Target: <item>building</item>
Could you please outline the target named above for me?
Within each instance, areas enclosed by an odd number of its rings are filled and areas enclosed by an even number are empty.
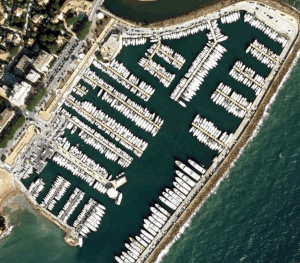
[[[0,60],[2,61],[6,61],[9,57],[10,56],[9,52],[6,51],[2,49],[0,49]]]
[[[31,21],[35,24],[36,24],[40,23],[43,19],[43,15],[40,15],[36,14],[32,17]]]
[[[49,0],[39,0],[37,1],[38,5],[42,6],[48,4],[49,2]]]
[[[121,40],[120,36],[116,34],[112,34],[108,39],[103,45],[100,49],[102,55],[105,60],[111,60],[118,54],[121,49]]]
[[[27,73],[26,79],[32,82],[33,83],[35,83],[41,76],[41,75],[32,69],[31,69],[28,74]]]
[[[6,85],[2,85],[4,86],[0,87],[0,96],[6,99],[8,99],[8,96],[7,96],[9,89]]]
[[[15,46],[18,46],[20,43],[21,45],[22,39],[18,33],[16,33],[12,41]]]
[[[17,7],[14,13],[15,16],[17,17],[21,17],[21,16],[25,10],[19,7]]]
[[[29,45],[27,46],[32,46],[35,41],[35,39],[33,38],[29,38],[27,44]]]
[[[14,72],[19,75],[21,75],[25,74],[30,65],[31,65],[32,61],[30,58],[25,55],[23,55],[19,62],[17,64],[14,69]]]
[[[56,40],[56,44],[57,42],[58,47],[62,47],[66,39],[62,36],[60,34]]]
[[[13,110],[10,110],[6,108],[5,109],[0,115],[0,133],[9,122],[14,117],[15,113]]]
[[[38,72],[46,74],[49,70],[50,64],[54,59],[54,56],[50,54],[45,51],[42,51],[40,55],[37,58],[33,65]]]
[[[0,4],[0,25],[4,25],[8,17],[8,15],[5,11],[1,3]]]
[[[31,89],[31,85],[23,81],[20,83],[15,84],[11,94],[9,98],[10,103],[15,106],[21,107],[21,108],[25,106],[25,100],[29,93]]]
[[[12,33],[8,32],[10,33],[7,33],[6,40],[10,42],[12,41],[13,37],[14,37]]]
[[[56,16],[50,21],[53,23],[57,23],[60,21],[58,20],[63,20],[65,16],[68,12],[69,10],[73,10],[76,13],[81,13],[79,12],[86,13],[86,14],[91,12],[93,3],[85,0],[66,0],[60,9],[60,10]]]

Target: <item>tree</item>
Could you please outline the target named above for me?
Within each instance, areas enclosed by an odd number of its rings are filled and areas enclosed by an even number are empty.
[[[13,57],[14,56],[18,53],[19,47],[12,47],[9,51],[11,56]]]
[[[53,44],[48,44],[47,47],[50,53],[56,53],[59,49],[57,44],[55,43],[51,43]]]
[[[49,34],[47,38],[48,42],[53,42],[57,39],[56,38],[53,34],[50,34],[50,36]]]
[[[83,22],[78,30],[77,35],[77,36],[79,40],[83,40],[89,32],[90,26],[91,26],[91,22],[88,20],[87,20]]]
[[[74,16],[73,17],[66,19],[66,22],[68,26],[73,25],[76,23],[77,23],[77,18],[78,17]]]
[[[46,42],[48,38],[47,34],[44,34],[40,36],[40,40],[43,42]]]

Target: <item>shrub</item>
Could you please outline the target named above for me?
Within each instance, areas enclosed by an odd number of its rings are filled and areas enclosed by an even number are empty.
[[[46,88],[40,88],[33,96],[32,100],[30,102],[27,107],[27,110],[32,112],[35,108],[36,106],[42,98],[46,93]]]

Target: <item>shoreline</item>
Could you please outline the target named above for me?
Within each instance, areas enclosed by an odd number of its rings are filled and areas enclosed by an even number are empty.
[[[22,193],[15,185],[11,175],[4,170],[0,168],[0,216],[3,216],[5,220],[5,229],[0,233],[0,237],[2,237],[6,234],[10,227],[9,223],[8,225],[9,219],[9,214],[4,211],[4,206],[5,208],[7,204],[12,198],[22,194]]]
[[[205,4],[201,7],[190,11],[188,11],[184,14],[178,16],[165,19],[158,20],[154,22],[149,22],[145,28],[150,28],[157,29],[163,27],[167,27],[176,25],[181,24],[200,17],[201,16],[205,16],[209,14],[213,13],[220,9],[222,9],[240,2],[244,2],[241,0],[227,0],[223,1],[221,0],[217,0],[217,2],[210,4]],[[143,27],[145,26],[143,21],[135,20],[130,20],[127,18],[114,13],[110,10],[101,4],[100,9],[112,17],[116,18],[125,24],[132,26],[139,27]],[[263,3],[269,6],[289,14],[288,10],[292,9],[297,12],[295,8],[277,0],[272,1],[270,0],[251,0],[245,2],[254,2]],[[285,7],[286,11],[281,8]],[[135,1],[139,2],[142,0],[137,0]]]
[[[258,108],[239,139],[226,157],[220,165],[217,170],[211,177],[182,214],[164,237],[162,241],[158,244],[145,261],[146,263],[155,262],[160,256],[164,249],[173,242],[182,227],[184,226],[197,210],[209,196],[212,191],[218,184],[230,169],[232,163],[238,158],[241,151],[243,150],[250,140],[253,134],[258,127],[259,123],[263,118],[266,108],[269,104],[273,96],[277,91],[282,83],[286,80],[285,78],[294,64],[297,57],[297,53],[300,48],[300,37],[299,33],[289,53],[275,78],[270,85]],[[276,1],[260,0],[258,1],[248,1],[251,2],[256,2],[268,5],[270,7],[281,11],[287,13],[295,18],[298,25],[300,24],[300,15],[297,10],[283,3]],[[192,12],[193,14],[184,15],[184,18],[194,19],[199,16],[200,10],[204,14],[212,13],[220,9],[243,1],[235,0],[231,0],[218,3],[208,8],[204,7]],[[167,24],[176,20],[176,23],[182,23],[187,21],[182,21],[180,16],[179,20],[173,19],[164,20]],[[194,17],[196,12],[197,16]]]

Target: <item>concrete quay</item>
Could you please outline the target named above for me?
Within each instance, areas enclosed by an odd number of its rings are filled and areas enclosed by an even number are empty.
[[[39,112],[39,116],[44,120],[46,121],[50,120],[51,116],[51,114],[56,108],[57,110],[57,105],[60,100],[64,95],[67,90],[75,83],[73,82],[79,81],[79,80],[78,76],[90,58],[94,53],[103,39],[109,31],[111,27],[115,25],[116,21],[114,18],[112,18],[93,45],[84,58],[80,63],[71,76],[65,84],[63,88],[59,91],[57,95],[50,105],[49,105],[47,109],[43,109],[45,110]]]

